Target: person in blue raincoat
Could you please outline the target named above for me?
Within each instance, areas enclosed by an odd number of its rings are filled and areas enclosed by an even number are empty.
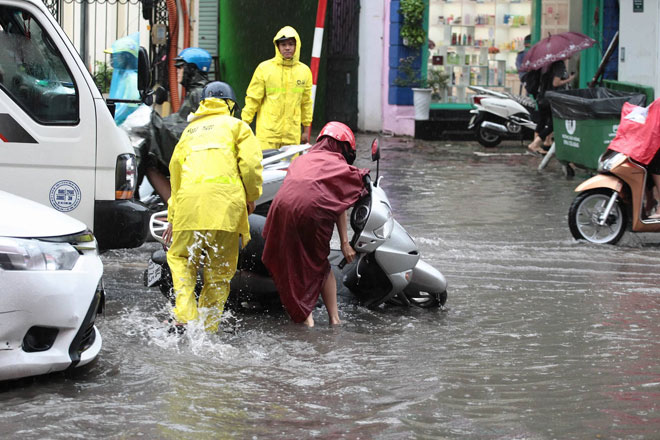
[[[138,76],[137,71],[138,65],[139,33],[135,33],[119,39],[114,42],[111,47],[103,52],[111,54],[113,72],[109,95],[109,99],[116,99],[140,101],[140,94],[138,88]],[[139,104],[125,103],[116,103],[114,119],[117,125],[121,125],[131,113],[135,111]]]

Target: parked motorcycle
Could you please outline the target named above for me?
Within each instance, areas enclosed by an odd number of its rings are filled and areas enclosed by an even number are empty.
[[[537,125],[533,121],[530,113],[536,109],[535,101],[529,97],[494,91],[478,86],[467,86],[476,93],[471,99],[475,108],[469,112],[473,114],[468,125],[468,130],[474,130],[479,143],[485,147],[496,147],[505,137],[522,139],[532,135]]]
[[[608,150],[599,158],[598,174],[582,183],[574,190],[579,193],[571,204],[568,215],[569,228],[574,238],[602,244],[616,244],[619,240],[630,222],[632,232],[660,232],[660,219],[651,219],[646,216],[649,207],[645,205],[647,200],[654,200],[648,194],[653,188],[653,181],[645,167],[624,154]]]
[[[378,177],[378,168],[380,152],[376,139],[372,146],[372,159],[377,162],[377,177],[374,183],[367,175],[365,182],[368,192],[356,204],[352,210],[350,222],[354,233],[350,243],[357,253],[356,260],[346,265],[340,250],[332,249],[329,257],[338,282],[338,297],[356,301],[372,309],[385,303],[426,308],[444,306],[447,299],[447,282],[442,274],[420,258],[419,250],[411,237],[393,217],[390,203]],[[266,308],[280,303],[274,284],[261,260],[264,243],[262,235],[265,217],[253,214],[249,217],[251,240],[239,253],[238,270],[231,283],[230,307],[234,304],[249,308]],[[167,298],[173,301],[171,275],[167,265],[165,250],[154,251],[145,275],[145,285],[158,287]],[[166,212],[152,216],[152,235],[165,246],[161,236],[167,227]],[[197,289],[201,290],[201,279]]]

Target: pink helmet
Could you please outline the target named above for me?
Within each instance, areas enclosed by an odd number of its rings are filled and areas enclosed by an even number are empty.
[[[322,129],[319,134],[316,140],[318,140],[325,136],[331,137],[338,141],[348,143],[353,151],[357,150],[356,149],[356,144],[355,137],[351,129],[346,125],[340,122],[336,121],[331,121],[326,124]]]

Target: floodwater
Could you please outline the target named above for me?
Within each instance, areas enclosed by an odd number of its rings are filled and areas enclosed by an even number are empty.
[[[154,242],[137,249],[104,253],[107,316],[97,321],[105,342],[96,363],[71,375],[58,374],[13,383],[0,388],[0,439],[82,438],[153,438],[176,439],[246,438],[395,439],[409,438],[528,439],[657,439],[660,431],[660,236],[627,234],[618,246],[591,245],[571,239],[566,217],[575,187],[587,174],[568,181],[554,162],[541,174],[535,169],[539,161],[516,143],[490,151],[471,143],[425,142],[383,137],[380,172],[398,221],[415,237],[424,259],[443,272],[449,283],[448,311],[393,308],[373,311],[351,304],[339,304],[343,326],[330,329],[324,309],[315,311],[316,327],[309,329],[289,323],[284,313],[229,313],[220,333],[209,336],[194,327],[183,338],[167,334],[161,322],[166,315],[167,301],[155,290],[142,287],[142,274]],[[365,154],[371,138],[360,135],[359,146]],[[370,166],[366,156],[360,157],[357,165]]]

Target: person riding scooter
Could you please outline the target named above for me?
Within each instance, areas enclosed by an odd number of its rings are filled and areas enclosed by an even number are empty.
[[[600,158],[598,168],[599,174],[580,184],[575,191],[579,193],[570,207],[568,216],[570,232],[577,239],[584,239],[591,242],[613,244],[620,239],[629,223],[633,232],[660,232],[660,218],[654,215],[655,203],[653,193],[657,184],[654,174],[658,172],[656,159],[660,142],[660,100],[656,100],[647,108],[634,105],[628,102],[623,105],[620,124],[615,137],[610,143],[607,150]]]
[[[188,123],[187,117],[197,110],[201,101],[203,88],[209,83],[208,74],[212,60],[211,55],[205,50],[194,46],[181,51],[175,61],[174,65],[177,69],[177,81],[186,89],[186,97],[178,111],[166,117],[161,117],[157,112],[152,112],[151,121],[151,144],[150,153],[138,171],[142,175],[146,175],[152,185],[163,201],[167,203],[171,192],[168,178],[169,172],[167,166],[175,146]]]

